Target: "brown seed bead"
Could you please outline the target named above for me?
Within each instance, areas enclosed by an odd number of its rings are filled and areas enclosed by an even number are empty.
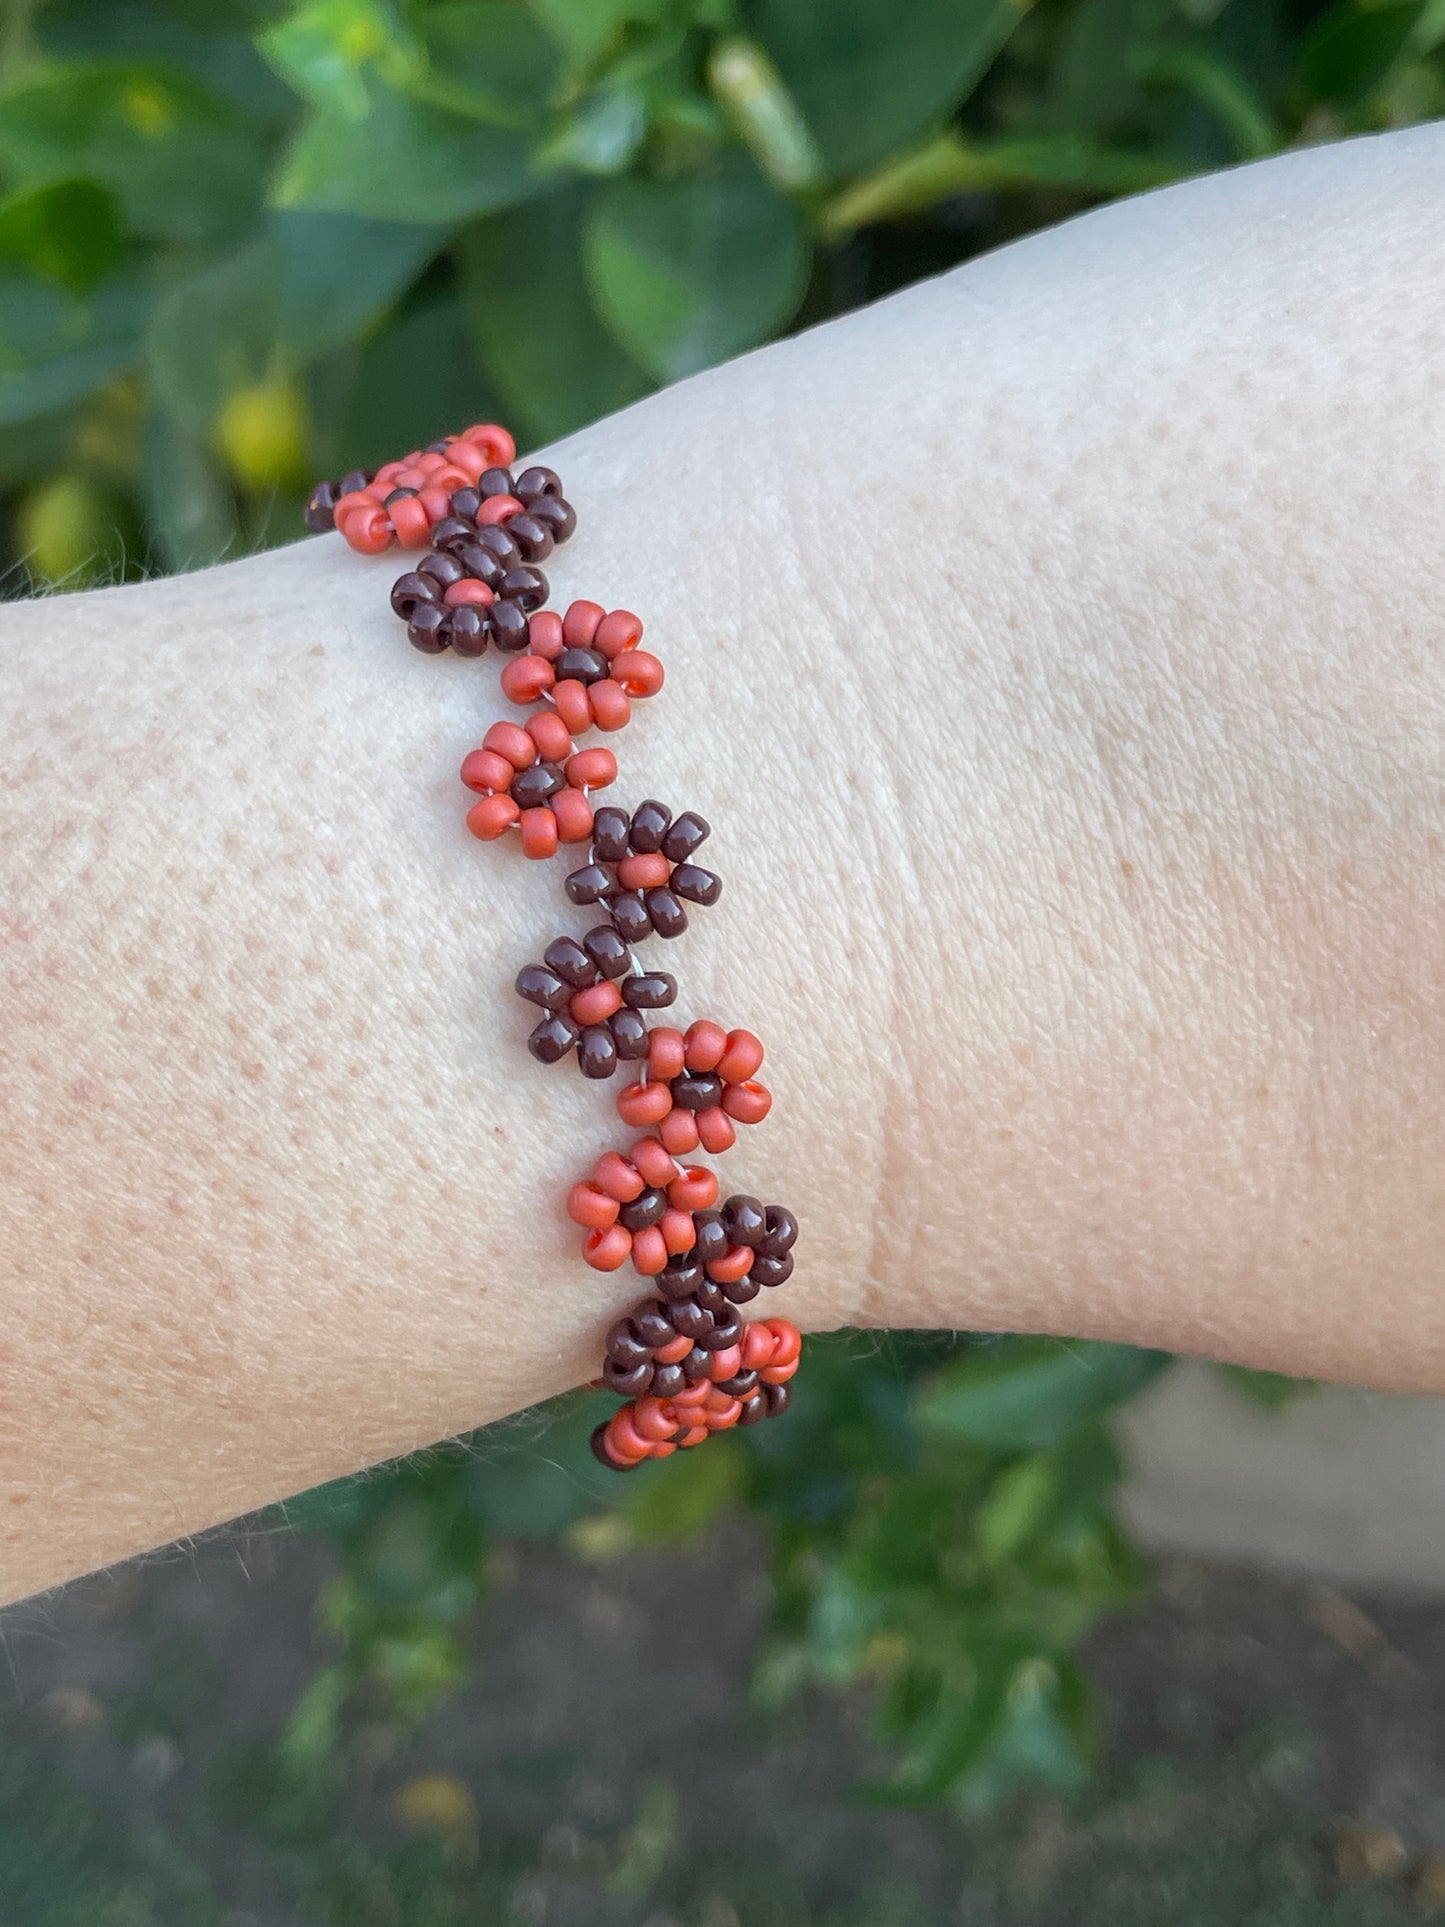
[[[510,786],[510,794],[522,810],[541,807],[566,786],[566,778],[556,765],[539,763],[515,775]]]
[[[636,1468],[630,1464],[624,1465],[613,1459],[606,1446],[607,1422],[605,1421],[593,1428],[589,1438],[589,1445],[593,1456],[602,1466],[610,1471],[630,1471]]]
[[[639,854],[652,854],[660,851],[672,820],[672,812],[663,804],[651,798],[639,804],[632,814],[629,830],[629,842],[632,852]]]
[[[450,611],[435,603],[419,603],[416,608],[408,625],[407,634],[412,646],[426,654],[440,654],[448,647],[450,632]]]
[[[450,553],[454,553],[466,544],[475,541],[476,530],[473,524],[455,515],[449,515],[440,519],[432,529],[431,540],[435,549]]]
[[[686,1388],[687,1380],[681,1365],[674,1363],[656,1365],[653,1369],[650,1390],[651,1395],[660,1398],[672,1398]]]
[[[608,804],[595,812],[592,845],[592,854],[595,861],[602,864],[619,863],[628,853],[628,839],[629,818],[625,812]]]
[[[494,641],[499,651],[509,654],[516,654],[526,649],[528,640],[527,611],[515,600],[498,600],[489,611]]]
[[[527,564],[520,564],[507,569],[499,588],[499,597],[517,603],[524,612],[529,614],[544,605],[549,595],[549,583],[541,571]]]
[[[537,520],[546,524],[552,532],[554,541],[559,545],[568,541],[575,531],[577,524],[576,512],[562,496],[546,496],[538,499],[528,505],[530,514]]]
[[[675,1001],[677,994],[677,982],[670,974],[661,972],[636,973],[622,982],[622,994],[625,1005],[635,1010],[647,1010],[665,1008]]]
[[[585,934],[582,941],[585,950],[605,979],[617,979],[626,976],[633,965],[630,950],[614,928],[610,924],[596,926]]]
[[[745,1369],[730,1379],[717,1382],[718,1389],[729,1396],[745,1399],[751,1396],[758,1388],[759,1378],[757,1371],[750,1369]]]
[[[715,1328],[714,1320],[693,1298],[689,1297],[671,1302],[670,1313],[674,1329],[678,1335],[692,1338],[698,1345],[708,1348],[711,1335]]]
[[[670,1086],[673,1102],[677,1107],[699,1113],[720,1103],[723,1087],[721,1080],[710,1074],[699,1075],[684,1073],[672,1080]]]
[[[553,1012],[543,1019],[528,1036],[528,1047],[532,1055],[545,1065],[558,1062],[578,1044],[579,1030],[571,1018],[560,1012]]]
[[[342,493],[335,482],[327,480],[317,483],[307,500],[304,511],[305,526],[313,532],[325,532],[334,528],[334,508]]]
[[[656,1350],[672,1342],[679,1334],[670,1321],[666,1308],[661,1300],[647,1300],[632,1314],[631,1323],[639,1339],[651,1350]]]
[[[418,606],[440,602],[440,592],[436,582],[414,570],[402,574],[393,584],[390,594],[391,608],[401,620],[410,623]]]
[[[672,824],[662,845],[663,853],[675,864],[688,861],[710,834],[710,826],[699,814],[689,811],[678,817]]]
[[[487,611],[475,605],[465,603],[452,608],[450,619],[450,640],[454,653],[460,657],[474,658],[484,654],[489,644],[491,630]]]
[[[692,1295],[697,1303],[711,1315],[725,1315],[728,1301],[719,1285],[705,1275]]]
[[[671,939],[683,933],[687,927],[687,917],[682,905],[669,888],[655,888],[644,893],[644,903],[656,934],[665,939]]]
[[[640,1339],[630,1319],[624,1318],[613,1325],[608,1332],[604,1345],[606,1355],[628,1365],[650,1360],[650,1348]]]
[[[766,1404],[767,1416],[772,1417],[780,1416],[791,1404],[792,1396],[789,1384],[765,1384],[762,1388],[762,1395]]]
[[[515,988],[518,995],[527,1001],[552,1011],[565,1009],[572,993],[571,986],[553,970],[538,964],[529,964],[520,971],[515,981]]]
[[[704,1266],[723,1256],[728,1247],[728,1240],[720,1212],[713,1210],[693,1212],[696,1241],[691,1254],[698,1264]]]
[[[495,592],[499,589],[505,574],[504,565],[491,551],[482,547],[474,540],[456,544],[452,550],[465,567],[470,578],[480,580]]]
[[[683,1370],[689,1384],[711,1378],[711,1353],[699,1346],[694,1346],[693,1350],[682,1359]]]
[[[424,555],[416,564],[415,572],[430,579],[444,589],[465,578],[466,572],[464,566],[455,556],[434,550]]]
[[[710,907],[718,901],[722,887],[721,880],[715,873],[696,865],[685,863],[674,866],[668,885],[676,896],[705,907]]]
[[[603,680],[609,675],[609,666],[606,658],[596,650],[579,647],[570,647],[563,650],[553,666],[558,680],[575,680],[589,685]]]
[[[755,1247],[767,1229],[763,1204],[755,1198],[742,1193],[728,1198],[721,1207],[723,1224],[732,1244]]]
[[[592,863],[569,874],[564,883],[565,892],[571,902],[583,906],[591,905],[600,901],[612,885],[609,871],[600,864]]]
[[[383,506],[389,508],[394,504],[415,498],[418,491],[413,487],[399,486],[390,490],[383,499]]]
[[[509,533],[517,543],[525,560],[530,564],[546,560],[556,544],[552,529],[546,521],[527,513],[510,517],[507,525]]]
[[[767,1401],[761,1388],[751,1396],[744,1400],[742,1410],[736,1422],[739,1427],[746,1427],[757,1423],[769,1416]]]
[[[624,1397],[636,1396],[645,1393],[651,1385],[653,1374],[653,1366],[645,1361],[630,1367],[624,1366],[618,1361],[609,1358],[604,1361],[603,1377],[609,1387]]]
[[[609,1027],[605,1024],[588,1025],[582,1030],[578,1047],[579,1066],[583,1076],[595,1080],[609,1079],[615,1072],[618,1060],[618,1052]]]
[[[529,508],[536,498],[561,496],[562,484],[556,472],[543,465],[532,465],[520,473],[510,491]]]
[[[755,1247],[759,1254],[768,1257],[779,1257],[790,1251],[798,1235],[798,1221],[786,1207],[774,1204],[768,1206],[765,1214],[766,1226],[765,1234],[758,1242]]]
[[[607,901],[614,927],[623,941],[629,945],[635,945],[651,935],[653,927],[642,894],[636,891],[617,891],[609,894]]]
[[[463,521],[475,527],[475,518],[481,502],[480,492],[474,487],[466,487],[456,491],[450,496],[449,505],[452,518]]]
[[[779,1256],[756,1256],[749,1274],[759,1286],[774,1287],[787,1281],[792,1274],[795,1262],[791,1253],[785,1253]]]
[[[636,1232],[659,1223],[668,1207],[666,1192],[660,1188],[648,1187],[641,1192],[638,1197],[620,1207],[618,1221],[627,1231]]]
[[[709,1350],[715,1351],[728,1349],[740,1341],[743,1329],[743,1322],[736,1309],[730,1306],[726,1318],[713,1318],[711,1332],[697,1338],[697,1343]]]
[[[482,472],[476,485],[476,492],[482,501],[494,496],[515,494],[513,478],[509,470],[503,467],[491,467]]]
[[[478,529],[475,538],[476,546],[492,554],[505,570],[519,565],[522,559],[520,549],[501,525],[489,524]]]
[[[741,1305],[749,1302],[759,1294],[762,1282],[756,1275],[758,1264],[769,1262],[755,1259],[752,1267],[741,1278],[724,1282],[720,1288],[729,1302],[735,1305]]]
[[[648,1050],[648,1026],[639,1013],[625,1008],[613,1014],[608,1021],[619,1061],[635,1061],[646,1058]]]
[[[673,1302],[692,1297],[700,1285],[706,1281],[703,1267],[693,1259],[690,1254],[673,1257],[654,1281],[664,1297]]]
[[[574,989],[588,988],[597,981],[598,975],[595,965],[581,944],[572,938],[564,936],[554,940],[544,952],[543,960],[547,967]]]

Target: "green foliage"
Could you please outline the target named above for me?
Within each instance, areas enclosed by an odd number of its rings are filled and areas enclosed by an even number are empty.
[[[1297,142],[1424,117],[1445,108],[1440,50],[1445,14],[1415,0],[831,0],[156,0],[14,0],[0,31],[0,531],[40,575],[64,557],[66,581],[108,569],[188,566],[291,530],[306,471],[379,458],[468,418],[495,409],[533,440],[558,437],[671,379],[1091,201]],[[420,390],[407,405],[375,396],[381,370],[409,370]],[[79,503],[103,500],[109,526],[82,519]],[[38,515],[48,541],[25,546]]]

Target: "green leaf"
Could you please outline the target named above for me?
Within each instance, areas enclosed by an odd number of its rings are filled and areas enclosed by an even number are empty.
[[[120,237],[114,201],[106,190],[86,180],[71,180],[19,191],[0,202],[0,263],[23,268],[74,293],[83,294],[109,273],[119,255]]]
[[[1225,1382],[1242,1397],[1267,1411],[1280,1411],[1300,1396],[1316,1388],[1312,1381],[1269,1371],[1224,1364],[1216,1367]]]
[[[710,174],[670,182],[618,181],[600,191],[587,227],[586,259],[589,282],[599,313],[623,348],[659,379],[675,379],[718,362],[765,339],[791,317],[805,289],[808,257],[797,211],[762,179],[744,155],[735,152]]]
[[[1363,6],[1356,0],[1344,0],[1318,21],[1303,42],[1300,52],[1301,73],[1311,96],[1345,111],[1360,104],[1387,78],[1407,48],[1424,12],[1424,0],[1407,0],[1406,4]]]
[[[524,438],[536,443],[553,441],[640,398],[652,386],[646,375],[626,356],[599,322],[587,296],[581,257],[586,190],[564,188],[523,211],[494,215],[471,228],[463,249],[464,287],[483,364],[505,401],[507,414]]]
[[[140,284],[123,278],[102,285],[83,301],[42,282],[0,271],[0,427],[42,416],[93,393],[130,365],[137,355],[148,291]]]
[[[916,1419],[921,1428],[934,1434],[1002,1451],[1055,1445],[1143,1389],[1168,1363],[1167,1354],[1111,1344],[1040,1339],[1019,1339],[984,1343],[946,1368],[916,1400]]]
[[[823,175],[822,160],[808,126],[763,47],[741,35],[718,41],[709,59],[707,70],[708,87],[765,176],[783,192],[802,192],[819,185]]]
[[[147,540],[167,572],[210,566],[234,551],[239,533],[233,492],[203,440],[169,410],[155,409],[146,425],[141,476]],[[355,1504],[352,1481],[338,1481],[300,1496],[285,1508],[286,1523],[298,1530],[336,1529],[343,1506]]]
[[[620,34],[625,23],[652,25],[667,19],[674,10],[672,0],[531,0],[531,8],[567,57],[570,67],[575,71],[591,64]]]
[[[647,133],[647,102],[640,87],[614,85],[587,96],[544,144],[539,158],[550,168],[572,168],[605,176],[621,172],[638,152]]]
[[[364,120],[369,109],[365,73],[370,68],[393,85],[403,85],[423,72],[425,58],[386,0],[315,0],[257,36],[258,49],[273,67],[298,93],[317,107],[353,121]]]
[[[276,258],[277,339],[296,362],[304,363],[365,334],[415,280],[425,265],[449,237],[444,227],[377,220],[341,212],[289,207],[272,214],[270,227]]]
[[[784,81],[815,135],[827,167],[834,176],[852,174],[874,166],[905,143],[915,140],[963,99],[1011,35],[1030,0],[869,0],[751,0],[745,11],[751,26],[773,55]]]
[[[257,200],[263,160],[254,132],[233,108],[191,81],[139,67],[115,66],[64,69],[0,94],[0,164],[23,186],[86,177],[112,193],[126,225],[137,233],[175,240],[201,239],[233,226]]]
[[[174,285],[156,306],[147,335],[147,358],[154,389],[161,403],[197,432],[208,430],[227,395],[263,378],[271,369],[275,346],[275,260],[267,238],[261,237]]]
[[[714,1439],[705,1450],[687,1451],[664,1463],[640,1468],[629,1476],[622,1503],[634,1537],[639,1544],[667,1543],[695,1536],[737,1497],[740,1487],[740,1463],[730,1441]]]
[[[367,345],[356,374],[351,400],[337,438],[336,471],[375,463],[472,422],[498,418],[498,399],[480,372],[459,295],[430,295],[404,307]]]
[[[540,126],[562,68],[555,43],[527,10],[503,0],[450,0],[430,7],[419,17],[419,29],[428,58],[426,73],[413,84],[413,90],[456,111],[512,128],[535,130]]]
[[[527,200],[543,185],[533,169],[527,146],[515,133],[407,96],[374,80],[368,83],[370,111],[362,122],[331,112],[317,111],[301,127],[287,155],[273,198],[282,207],[308,206],[387,220],[421,223],[450,222]]]
[[[1253,86],[1229,63],[1216,54],[1200,47],[1178,47],[1160,50],[1144,62],[1145,78],[1157,83],[1172,83],[1188,91],[1213,115],[1228,136],[1235,159],[1257,159],[1274,151],[1281,143],[1281,132]]]
[[[1058,1474],[1054,1460],[1046,1454],[1034,1454],[1010,1464],[995,1481],[975,1517],[975,1529],[982,1557],[990,1564],[998,1564],[1010,1558],[1041,1529],[1055,1503],[1058,1492]]]
[[[1178,179],[1187,169],[1177,158],[1107,148],[1067,135],[972,144],[949,132],[898,158],[844,190],[824,207],[820,223],[824,234],[837,238],[868,224],[910,215],[960,193],[997,189],[1048,188],[1102,195],[1142,191]]]

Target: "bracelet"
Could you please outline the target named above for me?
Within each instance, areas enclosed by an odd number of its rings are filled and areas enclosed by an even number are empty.
[[[584,1231],[582,1258],[601,1272],[632,1264],[654,1290],[608,1331],[600,1380],[626,1400],[591,1436],[595,1457],[619,1471],[785,1411],[803,1342],[796,1326],[781,1317],[744,1322],[738,1308],[791,1275],[798,1222],[786,1207],[737,1194],[720,1203],[716,1173],[681,1161],[699,1148],[718,1155],[733,1146],[737,1126],[761,1122],[772,1102],[756,1075],[765,1053],[755,1034],[701,1018],[684,1030],[648,1021],[678,996],[672,975],[638,967],[632,949],[651,935],[671,940],[687,928],[687,907],[716,904],[722,880],[693,860],[711,831],[703,817],[646,799],[630,811],[590,802],[619,775],[612,750],[575,744],[590,728],[612,733],[629,722],[633,702],[657,694],[665,680],[661,661],[640,647],[644,626],[633,613],[575,600],[562,616],[546,608],[550,587],[538,564],[575,532],[576,517],[553,470],[535,465],[514,476],[515,442],[505,429],[486,423],[380,467],[318,484],[304,510],[310,530],[336,529],[361,554],[383,554],[393,543],[426,553],[392,585],[391,604],[419,651],[477,657],[493,646],[506,657],[501,690],[529,714],[524,724],[497,721],[461,765],[461,782],[480,799],[468,808],[467,828],[486,843],[516,832],[525,857],[551,858],[562,845],[590,844],[590,861],[565,877],[567,899],[608,917],[581,937],[559,936],[516,977],[517,994],[542,1012],[527,1041],[533,1057],[549,1065],[575,1052],[584,1077],[607,1080],[623,1062],[639,1065],[639,1077],[615,1098],[620,1120],[649,1134],[603,1155],[567,1196],[566,1212]]]

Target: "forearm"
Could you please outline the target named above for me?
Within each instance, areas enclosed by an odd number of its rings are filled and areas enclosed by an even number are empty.
[[[1439,423],[1442,140],[1430,133],[1297,158],[1111,211],[675,390],[552,451],[583,521],[551,569],[555,592],[638,609],[670,681],[618,741],[623,802],[653,794],[709,817],[725,895],[664,958],[683,983],[681,1014],[749,1025],[767,1040],[775,1113],[727,1159],[728,1180],[793,1205],[805,1222],[788,1309],[804,1323],[948,1324],[1095,1333],[1400,1385],[1445,1385],[1439,1261],[1445,1048]],[[385,605],[392,570],[323,540],[188,579],[4,610],[6,1015],[0,1039],[0,1304],[0,1594],[19,1592],[506,1411],[590,1375],[620,1284],[583,1268],[559,1202],[598,1149],[627,1139],[603,1091],[525,1058],[513,973],[576,920],[546,867],[466,837],[455,767],[501,708],[488,665],[416,657]]]

